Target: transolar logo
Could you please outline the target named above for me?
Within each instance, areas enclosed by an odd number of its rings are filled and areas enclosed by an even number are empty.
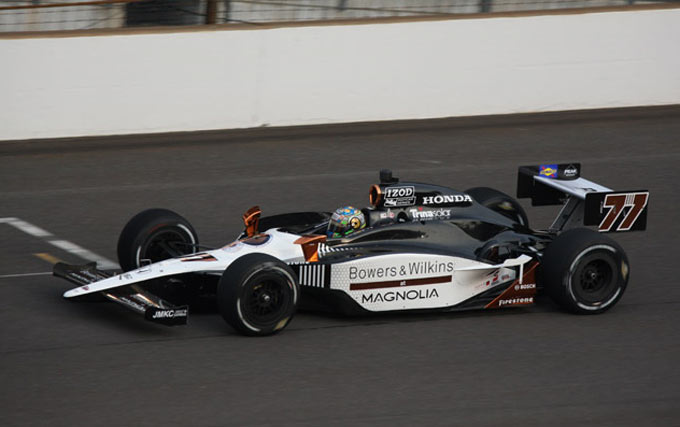
[[[540,165],[540,170],[539,175],[548,178],[557,178],[558,167],[555,163],[551,165]]]

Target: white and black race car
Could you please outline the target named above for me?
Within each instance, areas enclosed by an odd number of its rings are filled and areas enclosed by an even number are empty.
[[[387,169],[380,172],[380,182],[370,188],[370,207],[362,209],[367,227],[343,238],[327,238],[329,212],[303,212],[264,217],[256,206],[244,213],[245,231],[234,241],[216,250],[203,248],[192,225],[176,213],[163,209],[149,209],[134,216],[121,232],[117,250],[122,272],[101,271],[94,264],[80,265],[55,264],[54,275],[79,285],[63,294],[68,299],[85,299],[86,295],[99,294],[145,316],[147,320],[170,325],[186,324],[190,305],[202,298],[215,297],[222,317],[238,332],[248,335],[269,335],[285,328],[299,306],[348,314],[416,310],[452,311],[533,305],[538,292],[546,292],[563,308],[574,313],[593,314],[607,311],[623,296],[629,277],[629,262],[621,246],[601,232],[645,230],[649,191],[614,191],[580,177],[581,165],[576,163],[519,167],[517,197],[532,199],[532,205],[563,205],[560,213],[548,230],[532,230],[522,207],[515,199],[494,189],[480,187],[461,192],[443,186],[399,181]],[[597,227],[597,232],[582,225]]]

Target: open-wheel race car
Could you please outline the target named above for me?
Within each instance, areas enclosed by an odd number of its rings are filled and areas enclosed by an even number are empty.
[[[532,205],[562,205],[558,216],[547,230],[532,230],[522,206],[513,198],[492,188],[478,187],[462,192],[438,185],[398,181],[389,170],[380,171],[380,183],[370,187],[370,206],[363,209],[345,207],[333,212],[301,212],[262,217],[259,207],[250,208],[243,216],[245,229],[236,240],[213,250],[200,246],[197,233],[186,219],[166,209],[150,209],[137,214],[125,225],[116,247],[122,272],[101,271],[94,263],[83,265],[55,264],[53,273],[79,286],[65,292],[65,298],[80,299],[89,294],[99,294],[145,316],[147,320],[169,325],[186,324],[190,306],[200,298],[216,298],[220,314],[236,331],[248,335],[269,335],[287,327],[298,307],[349,314],[414,310],[450,311],[514,307],[532,305],[538,292],[546,292],[561,308],[575,313],[600,314],[615,305],[626,289],[630,270],[627,257],[620,245],[602,233],[645,230],[649,191],[615,191],[580,177],[581,165],[577,163],[525,166],[518,169],[517,198],[531,198]]]

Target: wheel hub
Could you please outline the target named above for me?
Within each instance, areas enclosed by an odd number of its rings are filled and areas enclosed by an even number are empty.
[[[259,316],[268,316],[275,313],[279,310],[282,301],[281,288],[273,282],[263,282],[254,286],[250,299],[250,308]]]
[[[591,294],[601,291],[604,288],[609,284],[611,277],[608,264],[600,260],[594,260],[590,262],[583,268],[581,276],[581,286],[584,292]]]
[[[264,292],[259,296],[259,300],[261,304],[265,305],[265,306],[270,304],[272,298],[270,294],[269,296],[269,293]]]

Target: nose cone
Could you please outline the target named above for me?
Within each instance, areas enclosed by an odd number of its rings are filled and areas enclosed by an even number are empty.
[[[63,295],[64,298],[72,298],[78,296],[83,295],[89,292],[90,290],[89,284],[81,287],[71,289],[65,292]]]

